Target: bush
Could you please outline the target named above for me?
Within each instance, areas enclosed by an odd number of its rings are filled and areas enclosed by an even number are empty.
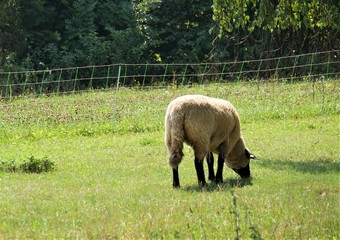
[[[0,159],[0,171],[5,172],[15,172],[34,173],[39,173],[53,171],[55,167],[55,164],[48,157],[38,158],[37,158],[33,156],[29,156],[23,163],[19,164],[14,161],[6,162],[5,162]]]

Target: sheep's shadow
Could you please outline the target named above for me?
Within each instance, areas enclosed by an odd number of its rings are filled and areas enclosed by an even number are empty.
[[[213,181],[208,182],[206,186],[202,187],[197,184],[191,185],[184,187],[180,188],[181,190],[191,192],[207,192],[226,191],[230,191],[230,189],[235,188],[242,188],[246,186],[252,186],[252,179],[250,178],[245,179],[235,178],[228,178],[223,181],[223,183],[221,183],[217,184]]]
[[[300,161],[282,160],[278,160],[272,161],[264,159],[258,162],[259,166],[272,169],[279,171],[293,170],[298,172],[315,174],[332,173],[339,173],[340,171],[340,166],[339,162],[329,159],[322,159],[306,161]]]

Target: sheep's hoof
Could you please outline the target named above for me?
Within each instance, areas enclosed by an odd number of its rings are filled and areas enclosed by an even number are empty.
[[[207,186],[207,184],[204,180],[204,182],[200,181],[198,183],[199,187],[203,188]]]
[[[180,184],[175,184],[174,182],[173,187],[173,188],[177,188],[176,189],[180,188]]]
[[[211,181],[215,181],[215,179],[216,181],[215,176],[210,176],[207,178]]]
[[[242,179],[251,179],[251,175],[250,174],[248,175],[241,176]]]
[[[223,182],[223,180],[221,179],[215,179],[215,181],[216,185],[224,183]]]

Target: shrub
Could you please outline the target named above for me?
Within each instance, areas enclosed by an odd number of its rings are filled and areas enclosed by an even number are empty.
[[[40,158],[36,158],[33,156],[29,156],[27,161],[26,161],[20,165],[20,168],[22,172],[31,173],[38,173],[52,171],[54,168],[55,164],[47,157]]]
[[[14,161],[5,162],[0,159],[0,171],[5,172],[18,172],[33,173],[37,173],[48,172],[54,170],[55,166],[54,162],[49,159],[48,157],[38,158],[37,158],[33,156],[29,156],[23,163],[19,164]]]

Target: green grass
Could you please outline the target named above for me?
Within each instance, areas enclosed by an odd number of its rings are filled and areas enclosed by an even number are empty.
[[[146,90],[120,89],[116,106],[114,106],[114,92],[93,92],[76,95],[17,99],[10,102],[0,101],[0,162],[15,162],[22,165],[31,155],[36,159],[48,159],[54,163],[54,171],[37,174],[31,173],[0,171],[0,239],[57,239],[61,238],[100,239],[234,239],[340,239],[339,212],[339,171],[339,80],[312,83],[306,82],[290,84],[261,82],[230,84],[214,84],[202,86]],[[224,184],[220,186],[210,183],[206,189],[198,189],[192,151],[188,146],[184,148],[185,157],[180,166],[181,189],[173,189],[171,171],[167,164],[167,150],[164,143],[163,125],[166,106],[174,97],[192,93],[209,95],[230,100],[238,110],[241,116],[243,134],[249,147],[260,160],[251,163],[252,181],[243,181],[230,169],[224,170]]]

